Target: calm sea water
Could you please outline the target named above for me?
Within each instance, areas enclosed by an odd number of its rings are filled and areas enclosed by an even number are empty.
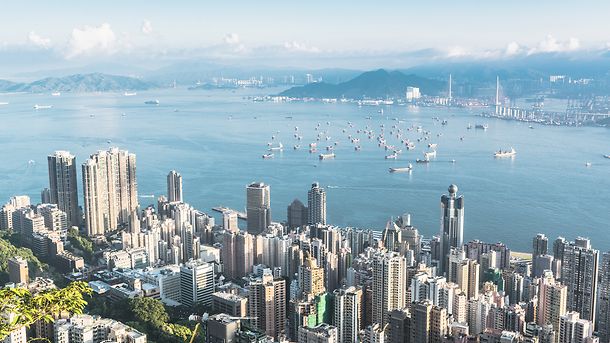
[[[536,126],[530,130],[527,124],[474,117],[480,110],[386,107],[382,116],[376,107],[358,107],[352,104],[290,103],[265,103],[248,101],[244,96],[263,93],[268,94],[278,90],[192,91],[178,89],[141,92],[128,98],[120,94],[63,94],[59,97],[27,94],[1,94],[0,102],[10,102],[0,106],[0,199],[4,201],[14,194],[26,194],[39,201],[39,191],[48,185],[46,156],[56,150],[68,150],[77,156],[79,165],[93,152],[114,145],[137,154],[137,170],[140,196],[165,194],[165,177],[169,170],[176,169],[183,175],[185,200],[196,207],[209,212],[212,206],[223,205],[239,209],[245,207],[245,185],[253,181],[270,183],[273,220],[285,220],[287,205],[296,197],[306,203],[306,193],[312,182],[318,181],[327,188],[328,221],[336,225],[381,229],[390,217],[410,212],[414,223],[426,237],[437,233],[440,225],[440,197],[451,183],[457,184],[465,199],[465,237],[492,241],[502,241],[515,250],[531,251],[531,237],[540,231],[553,239],[560,234],[570,239],[580,235],[590,237],[595,248],[610,250],[610,214],[610,161],[601,155],[610,153],[610,129]],[[432,132],[431,139],[402,154],[398,160],[385,160],[386,151],[377,147],[376,142],[360,134],[362,151],[356,152],[346,136],[368,125],[378,134],[383,123],[387,137],[393,124],[405,129],[415,123]],[[336,159],[319,161],[316,154],[308,154],[307,145],[315,140],[318,122],[332,140],[319,143],[321,147],[337,142]],[[415,159],[422,156],[428,142],[438,143],[438,157],[428,165],[415,164]],[[271,141],[283,143],[286,149],[270,160],[261,159]],[[494,159],[493,151],[512,147],[519,152],[514,159]],[[413,162],[413,173],[389,174],[388,167],[402,166]],[[295,126],[303,137],[300,150],[293,151]],[[466,130],[467,124],[489,123],[489,130]],[[33,111],[34,104],[53,105],[52,109]],[[142,206],[156,202],[152,197],[140,197]],[[435,116],[448,120],[446,127],[431,119]],[[414,140],[422,135],[410,130],[405,136]],[[143,104],[149,99],[159,99],[160,106]],[[397,144],[399,140],[388,138],[389,144]]]

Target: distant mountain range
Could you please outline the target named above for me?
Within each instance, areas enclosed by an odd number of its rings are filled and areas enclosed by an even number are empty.
[[[279,94],[283,96],[302,98],[334,98],[363,99],[370,98],[374,99],[397,98],[403,98],[407,87],[411,86],[420,88],[420,92],[427,95],[436,95],[443,91],[446,87],[444,82],[422,77],[412,74],[407,75],[398,71],[387,71],[383,69],[373,71],[365,72],[354,78],[348,81],[336,84],[332,84],[323,82],[313,83],[303,86],[293,87]]]
[[[18,83],[4,80],[0,80],[0,92],[30,92],[34,93],[60,91],[61,92],[99,92],[130,90],[145,90],[153,87],[153,85],[136,78],[98,73],[93,73],[89,74],[76,74],[63,77],[49,77],[29,83]]]

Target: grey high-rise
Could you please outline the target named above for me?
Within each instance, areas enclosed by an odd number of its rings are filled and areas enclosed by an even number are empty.
[[[601,263],[599,269],[598,307],[597,321],[596,325],[600,338],[600,342],[605,343],[610,342],[610,252],[603,253]]]
[[[592,248],[589,239],[578,237],[575,241],[567,244],[564,248],[563,259],[561,264],[562,270],[562,283],[567,286],[567,310],[579,312],[582,318],[595,323],[596,311],[596,304],[598,269],[598,251]]]
[[[182,177],[179,173],[172,169],[167,176],[167,194],[169,202],[183,202],[182,187]]]
[[[442,214],[440,236],[440,248],[441,252],[440,261],[440,271],[441,275],[447,272],[448,261],[451,248],[461,248],[463,245],[464,221],[464,201],[463,196],[457,197],[458,186],[451,184],[448,189],[449,195],[441,195],[441,210]]]
[[[48,165],[49,187],[50,202],[57,205],[60,210],[66,213],[68,222],[73,226],[79,226],[81,221],[79,216],[77,183],[76,160],[74,156],[67,151],[57,151],[52,155],[48,155]]]
[[[246,190],[247,202],[246,206],[247,208],[247,231],[252,234],[259,234],[263,232],[271,222],[270,193],[270,186],[260,182],[256,182],[247,186]]]
[[[548,246],[548,239],[544,234],[540,233],[533,238],[532,244],[532,248],[533,258],[535,258],[538,256],[547,254]]]
[[[309,224],[321,224],[326,225],[326,194],[324,188],[320,187],[319,183],[316,182],[312,184],[311,188],[308,192],[308,220]]]

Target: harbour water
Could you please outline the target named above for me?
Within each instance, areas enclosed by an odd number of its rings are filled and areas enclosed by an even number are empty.
[[[145,91],[127,97],[120,93],[43,95],[39,94],[0,94],[0,102],[10,102],[0,108],[0,201],[5,202],[11,195],[28,194],[38,203],[41,188],[48,187],[46,156],[56,150],[68,150],[76,155],[79,166],[95,150],[116,146],[137,153],[137,174],[141,206],[156,203],[156,197],[165,193],[165,178],[169,170],[175,169],[183,175],[185,201],[212,214],[211,207],[221,205],[242,210],[245,205],[245,185],[254,180],[270,183],[273,220],[286,220],[286,206],[296,197],[305,202],[311,182],[318,181],[327,189],[328,222],[335,225],[382,229],[389,217],[411,212],[413,224],[427,237],[438,232],[440,223],[440,197],[451,183],[457,184],[465,199],[465,238],[504,242],[514,250],[531,251],[531,237],[542,231],[552,240],[559,235],[572,239],[579,235],[591,238],[593,246],[601,250],[610,250],[610,212],[609,208],[610,161],[601,155],[610,153],[610,130],[602,128],[536,126],[532,130],[524,123],[476,117],[481,110],[418,108],[403,106],[370,107],[345,104],[252,102],[245,96],[275,93],[280,90],[192,91],[181,89]],[[361,134],[361,151],[356,151],[346,135],[368,126],[378,134],[383,123],[387,137],[393,124],[405,129],[414,124],[432,132],[426,142],[414,141],[422,135],[414,131],[402,132],[416,144],[416,149],[407,152],[404,146],[397,160],[383,158],[389,153]],[[428,164],[416,164],[415,160],[422,157],[428,143],[438,143],[437,156]],[[307,148],[321,129],[332,139],[319,142],[319,153],[310,154]],[[283,142],[284,152],[274,151],[274,159],[263,159],[268,142]],[[337,143],[334,159],[320,161],[318,155],[325,146]],[[515,158],[497,159],[493,157],[494,151],[511,147],[517,151]],[[403,167],[413,163],[413,171],[409,173],[388,173],[389,167]],[[469,124],[486,123],[488,130],[466,129]],[[49,109],[33,110],[34,104],[54,106]],[[294,141],[295,126],[303,139],[299,142]],[[160,105],[145,105],[144,101],[158,99]],[[448,120],[445,127],[432,117]],[[400,141],[388,137],[388,143],[397,145]],[[292,150],[294,144],[300,144],[301,150]],[[79,167],[79,193],[82,187]]]

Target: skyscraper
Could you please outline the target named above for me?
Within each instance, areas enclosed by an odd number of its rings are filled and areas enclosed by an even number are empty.
[[[538,256],[547,254],[548,246],[548,238],[543,234],[539,233],[533,238],[532,247],[532,253],[534,259]]]
[[[578,312],[568,312],[560,318],[559,343],[582,343],[593,342],[593,340],[587,341],[587,338],[592,338],[593,332],[593,326],[591,322],[585,319],[581,319]]]
[[[560,322],[560,318],[566,313],[567,295],[567,287],[559,282],[555,281],[550,271],[547,271],[545,276],[540,281],[537,311],[537,324],[541,326],[551,325],[556,332],[559,330]]]
[[[451,248],[461,248],[463,244],[464,220],[464,201],[463,196],[456,197],[458,189],[456,185],[453,184],[448,187],[449,195],[441,195],[441,207],[442,217],[440,237],[441,237],[440,248],[441,252],[440,261],[440,274],[446,274],[448,267],[448,261]]]
[[[325,292],[324,277],[324,268],[317,266],[316,259],[310,256],[307,256],[303,264],[299,268],[299,280],[300,292],[304,297],[311,296],[316,296],[321,294]]]
[[[595,323],[598,268],[598,251],[592,248],[589,239],[578,237],[575,241],[565,245],[562,263],[561,262],[562,270],[561,275],[563,284],[567,285],[567,309],[570,311],[575,311],[580,313],[581,318],[588,320]]]
[[[303,226],[308,224],[308,209],[300,200],[296,199],[287,207],[287,220],[289,228],[294,228]]]
[[[264,331],[270,336],[276,338],[285,330],[286,306],[286,289],[285,280],[281,279],[276,279],[269,273],[264,273],[261,278],[251,281],[249,290],[248,303],[248,316],[254,318],[250,321],[253,325]]]
[[[182,176],[174,170],[171,170],[167,176],[167,193],[169,202],[183,202],[182,185]]]
[[[347,343],[358,343],[358,334],[361,324],[362,300],[362,290],[353,286],[351,287],[334,290],[334,322],[338,330],[338,342]]]
[[[246,206],[247,208],[247,231],[252,234],[259,234],[263,232],[271,222],[270,193],[270,186],[260,182],[256,182],[247,186],[246,190],[247,202]]]
[[[410,342],[429,342],[430,340],[431,328],[430,324],[431,314],[433,306],[432,302],[428,300],[424,300],[411,304],[411,337]]]
[[[373,267],[372,322],[379,323],[382,328],[388,323],[389,312],[395,309],[403,309],[406,305],[406,273],[407,263],[405,258],[398,253],[394,253],[381,254],[374,257]]]
[[[599,269],[598,305],[599,312],[597,316],[597,321],[596,325],[600,338],[600,342],[605,343],[610,342],[610,252],[603,253]]]
[[[308,192],[308,220],[309,224],[326,224],[326,193],[324,189],[325,188],[321,188],[318,182],[312,184],[311,188]]]
[[[66,151],[57,151],[52,155],[48,155],[48,165],[49,187],[50,202],[57,205],[60,210],[66,213],[68,221],[72,226],[79,226],[81,221],[79,215],[78,201],[77,182],[76,161],[74,156]]]
[[[137,195],[136,166],[136,155],[116,148],[112,148],[107,151],[99,151],[91,156],[82,166],[84,197],[85,220],[88,236],[102,235],[109,231],[128,226],[130,216],[137,215],[138,202]]]

